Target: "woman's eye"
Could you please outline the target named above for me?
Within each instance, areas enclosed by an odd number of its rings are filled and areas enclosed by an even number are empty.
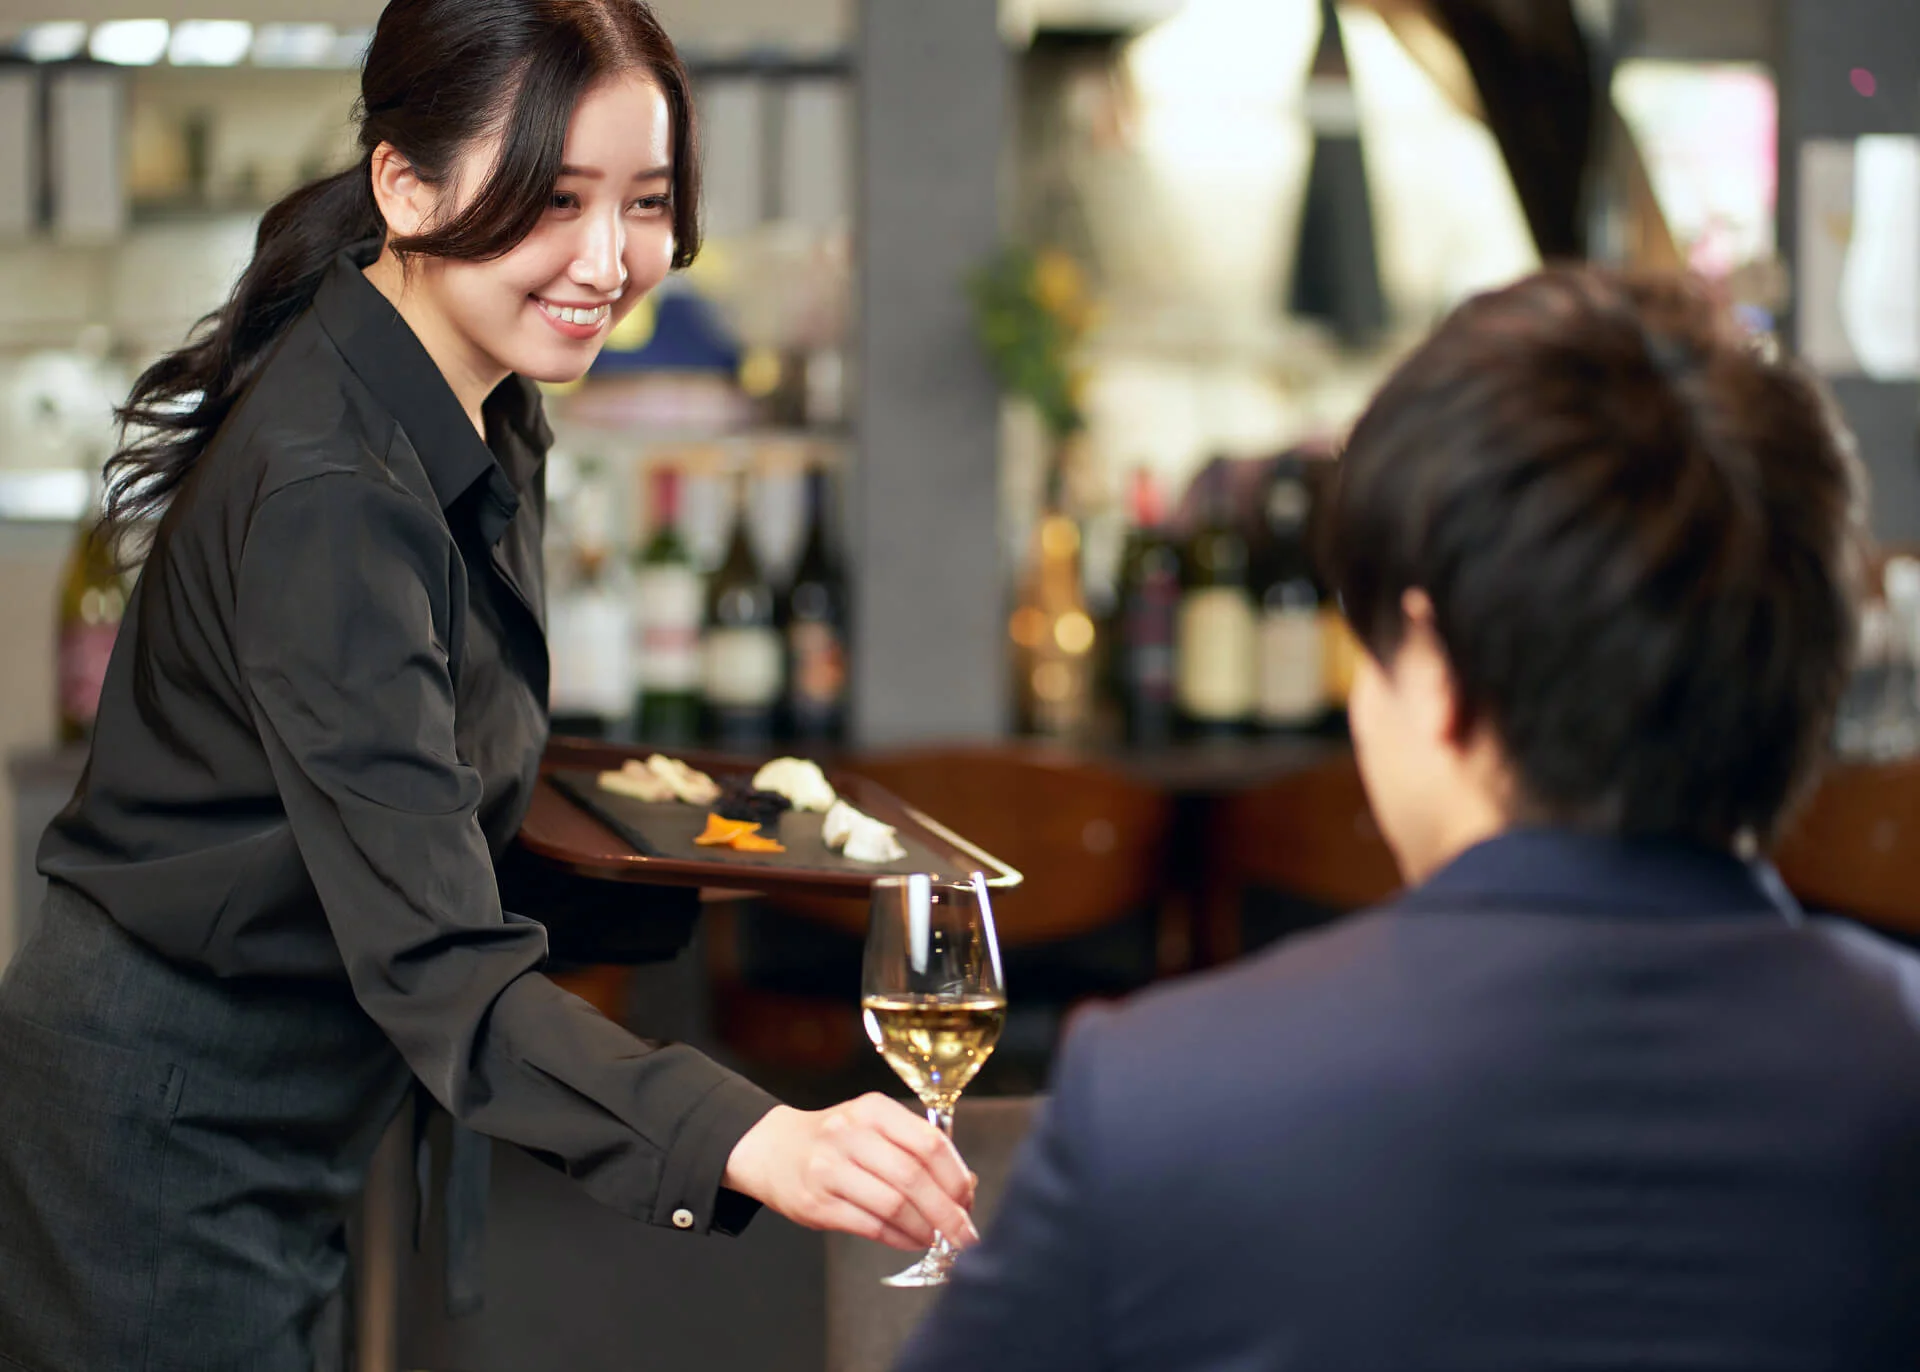
[[[638,199],[633,207],[641,212],[650,214],[666,212],[670,207],[672,198],[666,194]]]
[[[565,192],[555,192],[551,198],[550,207],[555,210],[570,210],[578,208],[578,197],[571,193]]]

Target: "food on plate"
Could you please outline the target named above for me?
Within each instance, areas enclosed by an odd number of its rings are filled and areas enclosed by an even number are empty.
[[[792,802],[785,796],[773,791],[756,789],[743,778],[731,777],[722,782],[722,796],[712,810],[724,818],[754,822],[764,825],[775,823],[780,815],[793,807]]]
[[[886,864],[904,859],[908,852],[899,841],[893,828],[875,821],[870,821],[850,835],[842,851],[849,860],[871,864]]]
[[[709,813],[705,830],[695,838],[696,845],[708,847],[728,847],[737,851],[761,853],[779,853],[787,851],[778,840],[758,833],[762,825],[756,822],[730,819],[715,813]]]
[[[620,769],[599,772],[598,783],[601,788],[620,795],[650,803],[680,801],[695,805],[709,805],[719,798],[720,788],[710,777],[685,763],[656,753],[644,762],[636,758],[627,759]]]
[[[636,759],[630,759],[621,769],[602,771],[598,777],[598,785],[603,789],[613,793],[649,803],[672,801],[676,799],[672,786]]]
[[[708,847],[731,846],[739,837],[756,833],[761,826],[756,822],[730,819],[711,812],[707,817],[706,829],[694,839],[695,845]]]
[[[823,820],[822,829],[822,839],[828,848],[837,851],[843,848],[856,823],[865,816],[848,802],[840,801],[828,811]]]
[[[797,811],[826,813],[835,805],[838,799],[837,794],[818,765],[810,761],[792,757],[783,757],[763,765],[752,779],[754,789],[780,794],[786,798]]]
[[[714,803],[720,797],[720,788],[711,777],[682,761],[658,753],[648,758],[645,765],[649,771],[666,782],[672,789],[675,798],[692,805],[706,806]]]
[[[880,864],[897,861],[908,856],[904,846],[898,841],[896,829],[870,817],[844,801],[837,801],[826,814],[822,827],[822,838],[826,845],[851,860],[871,864]]]

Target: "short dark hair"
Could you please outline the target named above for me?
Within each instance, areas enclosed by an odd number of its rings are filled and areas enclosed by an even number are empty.
[[[1844,428],[1820,386],[1798,365],[1772,357],[1698,281],[1565,266],[1465,302],[1398,368],[1357,423],[1344,449],[1330,526],[1329,569],[1353,628],[1374,657],[1387,663],[1401,643],[1405,591],[1427,594],[1464,708],[1499,740],[1520,792],[1517,819],[1612,833],[1670,835],[1729,845],[1748,832],[1765,843],[1817,767],[1851,661],[1863,553],[1863,479]]]

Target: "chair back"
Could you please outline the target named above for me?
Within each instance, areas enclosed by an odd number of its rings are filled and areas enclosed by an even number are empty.
[[[1204,962],[1228,961],[1242,951],[1242,916],[1248,892],[1257,889],[1271,891],[1333,911],[1351,910],[1379,902],[1401,888],[1399,869],[1376,824],[1353,755],[1344,752],[1263,785],[1219,798],[1212,813],[1204,877]]]
[[[1020,870],[1025,878],[1019,887],[993,893],[996,928],[1003,947],[1044,944],[1084,934],[1157,904],[1164,885],[1164,858],[1172,805],[1165,795],[1106,766],[1031,745],[992,745],[930,749],[866,755],[850,760],[849,769],[875,781],[980,848]],[[859,902],[804,902],[806,915],[864,937],[868,912]]]
[[[1880,764],[1843,764],[1833,767],[1789,826],[1774,855],[1783,880],[1801,901],[1811,907],[1853,917],[1909,940],[1920,935],[1920,758]]]

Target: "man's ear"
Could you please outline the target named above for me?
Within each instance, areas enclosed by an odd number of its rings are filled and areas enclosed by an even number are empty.
[[[1396,668],[1409,674],[1406,686],[1417,690],[1421,704],[1424,728],[1436,741],[1460,750],[1469,744],[1476,723],[1463,701],[1438,628],[1434,608],[1426,592],[1413,587],[1402,594],[1401,603],[1404,631]]]
[[[372,153],[370,175],[374,198],[391,236],[411,237],[424,231],[430,222],[437,198],[435,189],[422,180],[410,163],[390,143],[382,142]]]

